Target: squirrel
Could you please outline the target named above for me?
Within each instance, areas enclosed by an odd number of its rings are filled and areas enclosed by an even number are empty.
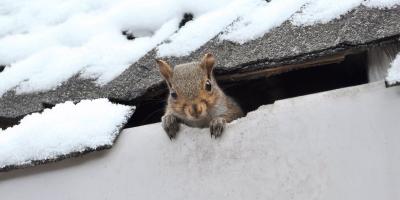
[[[213,74],[215,59],[211,53],[206,53],[200,62],[192,62],[178,65],[173,68],[166,62],[162,60],[156,60],[159,67],[159,71],[166,82],[169,89],[169,94],[165,113],[162,118],[162,126],[165,131],[171,140],[175,137],[180,128],[180,122],[189,126],[203,128],[209,127],[211,136],[216,138],[221,136],[226,124],[238,118],[243,116],[243,112],[239,105],[231,98],[226,95],[219,87]]]

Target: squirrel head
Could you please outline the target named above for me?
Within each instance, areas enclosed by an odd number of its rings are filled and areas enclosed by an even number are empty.
[[[183,118],[193,120],[201,120],[207,116],[211,107],[215,105],[219,95],[220,95],[220,90],[212,73],[214,67],[215,59],[212,54],[205,54],[200,62],[194,62],[178,65],[173,68],[166,62],[161,60],[157,60],[161,74],[167,83],[170,93],[168,100],[168,109],[172,109],[173,113]]]

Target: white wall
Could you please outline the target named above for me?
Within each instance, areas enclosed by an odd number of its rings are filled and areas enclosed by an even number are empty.
[[[400,111],[400,87],[385,88],[383,82],[376,82],[371,84],[279,101],[273,105],[265,106],[230,125],[221,139],[211,139],[207,130],[194,129],[185,127],[176,140],[171,142],[163,132],[159,124],[156,124],[125,130],[112,150],[94,153],[80,158],[69,159],[58,163],[4,173],[0,173],[0,195],[2,200],[45,199],[192,199],[294,199],[355,200],[400,199],[400,133],[399,115]]]

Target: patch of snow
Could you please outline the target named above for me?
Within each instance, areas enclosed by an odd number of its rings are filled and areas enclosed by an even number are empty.
[[[363,2],[363,5],[370,7],[383,8],[389,8],[393,7],[397,5],[400,5],[400,0],[367,0]]]
[[[386,76],[386,81],[387,81],[389,85],[391,85],[395,84],[400,83],[400,54],[398,54],[391,64],[391,66],[388,71],[387,78]]]
[[[0,95],[13,88],[17,87],[17,93],[45,90],[54,88],[74,75],[81,72],[83,77],[98,78],[97,83],[104,84],[112,80],[130,65],[144,55],[176,30],[179,22],[179,18],[168,12],[159,17],[156,12],[149,12],[151,6],[145,3],[140,6],[128,5],[123,6],[118,4],[103,12],[91,12],[74,15],[61,24],[45,26],[38,30],[34,29],[27,33],[21,33],[8,35],[0,39],[0,63],[11,64],[0,75]],[[138,38],[133,41],[129,41],[120,32],[126,28],[141,29],[155,31],[154,35]],[[129,10],[131,15],[122,16],[118,11],[123,11],[124,8],[126,14]],[[125,18],[130,18],[130,23],[127,23]],[[146,10],[138,13],[141,9]],[[156,19],[160,19],[158,23]]]
[[[301,26],[302,25],[312,25],[316,23],[326,23],[343,15],[360,5],[364,5],[369,7],[384,8],[388,7],[392,7],[397,4],[400,4],[400,0],[356,0],[336,1],[332,2],[332,0],[315,0],[313,1],[309,1],[299,12],[295,14],[291,20],[293,24]]]
[[[333,19],[337,18],[353,9],[357,6],[361,4],[364,0],[350,0],[342,1],[322,0],[316,1],[309,1],[307,5],[303,7],[300,11],[294,15],[292,19],[292,23],[296,25],[311,25],[317,23],[326,23]]]
[[[309,0],[281,0],[277,1],[275,0],[258,7],[250,11],[237,22],[227,29],[226,33],[221,35],[219,39],[234,41],[242,44],[250,40],[260,37],[273,28],[278,26],[288,19]]]
[[[176,31],[184,12],[191,12],[197,15],[217,9],[225,5],[229,0],[211,1],[194,3],[180,0],[155,0],[151,1],[137,0],[98,1],[88,0],[84,3],[74,0],[64,4],[62,0],[41,0],[40,2],[22,1],[9,1],[0,3],[0,27],[4,28],[0,31],[0,64],[10,65],[0,75],[0,96],[11,89],[16,88],[17,93],[21,93],[53,89],[74,75],[80,73],[83,78],[96,78],[98,84],[104,84],[110,81]],[[128,40],[122,34],[122,30],[129,30],[138,37],[134,40]],[[64,8],[64,12],[52,12]],[[76,4],[76,8],[72,5]]]
[[[236,0],[238,1],[233,1],[227,6],[217,10],[205,14],[198,17],[193,21],[189,22],[181,29],[175,34],[170,37],[171,42],[162,44],[158,48],[158,56],[164,57],[165,56],[184,56],[189,54],[200,47],[220,33],[223,29],[229,25],[235,20],[243,15],[256,9],[261,6],[267,3],[265,1],[255,0]]]
[[[40,160],[53,159],[74,152],[79,152],[107,145],[112,145],[119,132],[121,127],[132,113],[132,107],[114,104],[105,99],[97,99],[95,100],[84,100],[77,104],[71,102],[67,102],[57,105],[51,109],[46,109],[41,113],[36,113],[26,116],[21,120],[19,125],[0,131],[0,168],[12,165],[20,165],[29,164],[35,160]]]
[[[288,20],[293,24],[298,26],[311,25],[318,23],[326,23],[347,13],[360,5],[381,8],[392,7],[400,4],[400,0],[351,0],[343,1],[321,0],[282,0],[278,1],[272,1],[256,8],[242,17],[231,26],[226,29],[225,33],[218,37],[222,40],[229,40],[241,44],[258,38],[262,36],[273,28],[278,26]]]
[[[51,0],[53,1],[45,0],[37,0],[33,1],[27,0],[20,0],[16,1],[12,0],[2,0],[0,3],[0,22],[2,29],[0,29],[0,37],[11,34],[26,33],[30,32],[32,30],[38,30],[49,25],[56,25],[64,22],[72,16],[75,15],[87,12],[98,11],[109,6],[111,2],[106,0],[87,0],[83,1],[79,0]]]

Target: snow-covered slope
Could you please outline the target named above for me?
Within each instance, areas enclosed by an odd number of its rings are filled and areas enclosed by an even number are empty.
[[[70,102],[56,105],[54,108],[45,110],[41,113],[35,113],[27,116],[22,119],[19,125],[0,131],[0,171],[4,168],[11,167],[16,168],[48,161],[61,159],[70,156],[71,152],[77,154],[89,151],[93,151],[99,148],[106,148],[111,146],[118,135],[122,127],[131,115],[133,111],[132,107],[113,104],[106,99],[98,99],[96,100],[84,100],[77,104]]]
[[[200,47],[211,39],[217,36],[221,40],[228,40],[241,43],[260,37],[273,28],[288,20],[297,25],[308,25],[321,22],[326,22],[342,15],[361,4],[374,7],[389,7],[400,3],[400,0],[352,0],[342,1],[320,0],[276,0],[269,2],[262,0],[219,0],[195,1],[173,0],[116,0],[112,1],[100,0],[41,0],[37,1],[23,0],[5,0],[0,2],[0,65],[8,65],[0,75],[0,96],[12,89],[16,89],[17,93],[22,93],[47,90],[55,88],[71,77],[77,74],[84,78],[94,78],[98,84],[104,84],[112,80],[152,49],[158,47],[158,56],[179,56],[186,55]],[[179,29],[178,25],[184,13],[190,13],[194,14],[194,20],[187,23],[183,28]],[[129,40],[121,33],[127,30],[132,33],[137,39]]]

